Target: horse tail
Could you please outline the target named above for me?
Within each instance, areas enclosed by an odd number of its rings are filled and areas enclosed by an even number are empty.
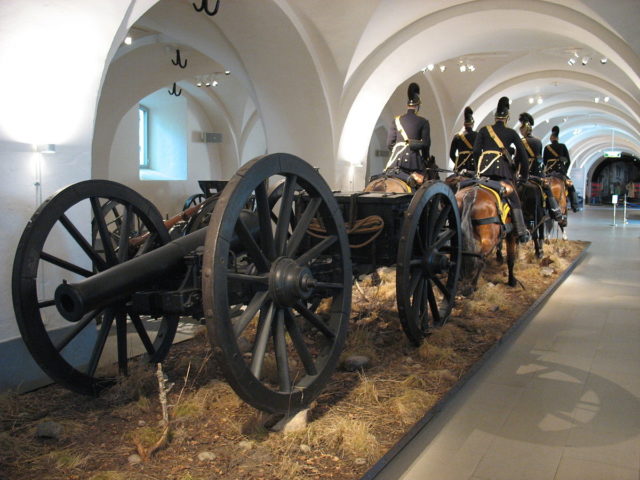
[[[478,187],[469,187],[460,191],[458,196],[462,198],[460,209],[461,215],[462,249],[461,271],[460,276],[463,281],[470,281],[473,277],[480,267],[481,262],[479,245],[475,238],[474,231],[474,226],[472,220],[472,211],[476,201]]]

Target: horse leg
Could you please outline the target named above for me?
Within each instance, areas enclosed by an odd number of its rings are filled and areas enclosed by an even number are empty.
[[[504,260],[504,258],[502,252],[502,241],[499,241],[496,248],[496,259],[498,264],[501,265],[503,264]]]
[[[508,277],[508,285],[512,287],[517,286],[517,280],[514,274],[514,270],[516,255],[516,238],[514,233],[508,236],[506,241],[507,245],[507,255]]]
[[[542,223],[537,229],[537,233],[536,235],[537,239],[535,243],[536,253],[535,251],[536,258],[543,258],[544,233],[545,228],[543,224]]]

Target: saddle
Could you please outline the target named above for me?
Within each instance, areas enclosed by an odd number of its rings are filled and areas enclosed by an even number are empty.
[[[471,179],[460,182],[460,189],[470,186],[477,186],[484,189],[489,192],[495,197],[497,210],[499,212],[499,216],[472,220],[473,225],[481,225],[495,223],[505,225],[510,211],[510,207],[506,199],[509,194],[513,192],[513,187],[508,183],[489,179],[480,177],[482,178]]]

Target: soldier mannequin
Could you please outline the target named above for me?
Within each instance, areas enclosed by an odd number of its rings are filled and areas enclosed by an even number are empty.
[[[423,117],[417,115],[420,106],[419,87],[416,83],[411,83],[408,88],[407,97],[408,95],[407,113],[394,119],[387,138],[387,145],[391,152],[391,157],[385,169],[387,175],[394,176],[413,186],[422,184],[426,173],[426,166],[429,159],[430,141],[430,126],[428,120]]]
[[[544,174],[544,164],[541,157],[542,151],[542,147],[541,140],[536,137],[532,136],[532,127],[534,124],[534,119],[529,113],[525,112],[520,114],[519,120],[521,125],[519,129],[522,136],[523,145],[528,155],[529,175],[529,179],[539,185],[544,191],[547,197],[547,205],[551,218],[559,222],[562,216],[556,200],[552,194],[549,185],[541,178]]]
[[[520,170],[521,174],[519,181],[526,182],[528,175],[527,153],[523,144],[515,130],[508,128],[505,124],[509,116],[509,98],[501,97],[497,106],[494,125],[482,127],[478,132],[473,149],[473,157],[478,175],[488,177],[492,179],[509,183],[512,187],[506,197],[511,209],[511,216],[520,244],[530,240],[530,236],[525,224],[520,201],[515,188],[515,172]],[[516,159],[518,163],[515,167],[510,164],[509,154],[507,150],[513,144],[516,149]]]
[[[565,144],[559,142],[559,126],[553,126],[550,137],[551,143],[545,147],[543,156],[545,167],[545,174],[557,176],[564,179],[568,190],[571,207],[574,212],[578,212],[578,204],[577,195],[573,183],[567,175],[570,164],[570,159],[568,150]]]
[[[460,174],[464,169],[472,175],[475,171],[475,166],[473,160],[473,147],[477,134],[473,129],[474,124],[473,111],[468,105],[464,111],[464,131],[455,135],[451,143],[449,156],[454,163],[454,173]]]

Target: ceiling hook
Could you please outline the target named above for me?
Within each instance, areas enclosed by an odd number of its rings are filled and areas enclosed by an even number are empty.
[[[182,89],[179,90],[179,92],[177,92],[177,88],[176,81],[175,83],[174,81],[172,90],[169,90],[169,94],[171,95],[180,96],[182,92]]]
[[[199,12],[204,11],[207,15],[211,16],[215,15],[218,11],[220,4],[220,0],[216,0],[216,4],[213,10],[209,11],[208,0],[201,0],[201,6],[197,7],[195,3],[193,3],[195,10]]]
[[[182,63],[179,49],[177,49],[176,52],[176,60],[171,59],[172,64],[178,66],[183,69],[186,68],[188,60],[184,58],[184,63]]]

